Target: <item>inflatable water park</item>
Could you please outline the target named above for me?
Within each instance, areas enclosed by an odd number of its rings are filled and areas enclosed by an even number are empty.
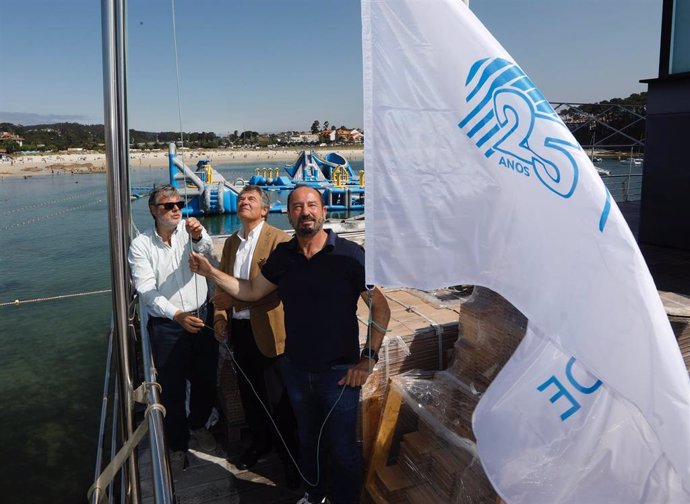
[[[270,210],[273,213],[286,212],[287,194],[297,185],[308,185],[320,191],[328,211],[364,210],[364,174],[361,170],[356,174],[345,157],[332,151],[323,157],[310,150],[301,151],[295,164],[283,166],[282,173],[280,168],[257,168],[256,173],[248,181],[240,177],[231,182],[211,166],[209,160],[200,160],[194,169],[187,166],[181,158],[177,156],[175,145],[171,143],[169,147],[169,170],[170,184],[177,188],[187,199],[187,204],[182,211],[184,216],[197,216],[213,214],[237,214],[237,198],[245,185],[256,185],[269,192],[272,203]]]

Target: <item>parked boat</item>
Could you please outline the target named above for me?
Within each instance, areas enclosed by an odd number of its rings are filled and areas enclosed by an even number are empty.
[[[610,176],[611,174],[610,170],[606,169],[601,167],[595,166],[596,171],[601,175]]]
[[[621,164],[631,165],[630,164],[639,166],[643,164],[643,158],[622,158],[624,159],[618,159]]]

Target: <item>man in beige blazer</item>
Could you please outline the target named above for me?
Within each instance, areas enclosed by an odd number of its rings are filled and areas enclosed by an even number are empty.
[[[217,289],[214,299],[215,312],[214,325],[216,339],[222,342],[228,337],[233,349],[236,362],[241,369],[237,374],[238,387],[246,420],[252,435],[251,444],[237,462],[238,469],[249,469],[274,446],[284,463],[287,486],[293,488],[299,487],[300,479],[257,396],[270,412],[294,456],[297,444],[295,420],[284,385],[279,359],[284,350],[285,334],[283,307],[276,291],[253,303],[242,302]],[[278,244],[290,240],[288,234],[264,222],[270,206],[268,194],[258,186],[246,186],[238,197],[238,215],[243,227],[226,240],[222,254],[220,269],[229,274],[240,278],[251,279],[258,275],[263,264]]]

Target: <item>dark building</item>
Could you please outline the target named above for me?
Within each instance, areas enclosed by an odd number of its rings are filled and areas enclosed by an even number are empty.
[[[639,241],[643,243],[690,250],[690,150],[688,146],[690,142],[690,2],[686,0],[663,0],[659,77],[641,81],[648,84],[645,156],[640,218]]]

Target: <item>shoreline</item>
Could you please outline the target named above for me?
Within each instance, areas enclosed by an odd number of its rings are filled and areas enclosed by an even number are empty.
[[[105,153],[43,154],[22,155],[11,159],[0,159],[0,179],[70,174],[105,173]],[[192,169],[200,159],[208,159],[212,165],[253,163],[280,164],[295,162],[298,156],[305,149],[204,149],[179,152],[176,154]],[[168,151],[130,152],[130,168],[134,170],[141,168],[160,168],[168,166]],[[319,153],[337,152],[349,160],[358,161],[363,159],[363,147],[335,149],[312,149]]]

